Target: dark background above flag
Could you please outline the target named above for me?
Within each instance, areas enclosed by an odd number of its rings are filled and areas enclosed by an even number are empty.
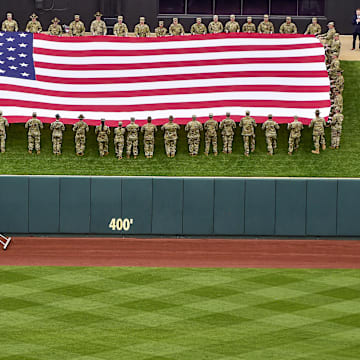
[[[123,15],[128,26],[132,30],[140,16],[145,16],[147,22],[153,31],[157,24],[157,20],[161,19],[165,20],[165,27],[171,22],[172,14],[168,14],[164,16],[160,15],[159,0],[47,0],[18,0],[10,2],[9,0],[0,0],[2,21],[5,19],[7,10],[13,12],[15,19],[19,22],[20,30],[24,29],[31,13],[36,11],[45,30],[49,26],[52,18],[56,16],[61,19],[62,23],[68,24],[72,21],[74,13],[79,13],[87,28],[88,29],[96,11],[101,10],[105,16],[112,16]],[[325,0],[325,6],[324,15],[320,20],[321,25],[325,25],[328,20],[335,20],[338,31],[343,34],[348,34],[352,33],[351,19],[355,10],[359,5],[358,0],[347,0],[342,2],[340,10],[338,0]],[[189,29],[197,14],[189,14],[187,15],[178,15],[179,19],[183,24],[185,29]],[[305,29],[305,26],[309,23],[311,16],[293,17],[301,32]],[[284,20],[284,16],[289,14],[285,14],[281,15],[273,15],[272,20],[277,29]],[[205,24],[209,22],[211,18],[212,14],[202,15]],[[228,19],[229,13],[219,14],[222,21]],[[243,22],[247,15],[237,17],[240,22]],[[254,17],[255,24],[259,22],[261,15]],[[202,2],[202,0],[190,0],[193,2],[196,1]]]

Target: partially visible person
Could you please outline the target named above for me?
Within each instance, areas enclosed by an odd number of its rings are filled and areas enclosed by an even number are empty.
[[[353,38],[353,43],[352,50],[355,50],[356,44],[356,40],[358,36],[359,38],[359,50],[360,48],[360,8],[356,8],[356,13],[353,18],[352,24],[354,25]]]

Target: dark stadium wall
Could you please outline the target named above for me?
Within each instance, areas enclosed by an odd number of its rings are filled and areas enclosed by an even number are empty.
[[[24,29],[31,13],[35,10],[38,15],[45,29],[48,27],[52,18],[56,16],[60,18],[62,23],[69,24],[72,20],[74,14],[79,13],[88,30],[95,11],[101,10],[105,16],[115,16],[121,14],[126,18],[126,21],[131,31],[138,21],[139,16],[145,16],[148,23],[152,31],[157,26],[157,20],[164,20],[167,27],[171,21],[171,16],[158,17],[158,0],[39,0],[39,2],[32,0],[0,0],[3,20],[7,11],[12,11],[19,23],[21,29]],[[349,0],[343,1],[340,6],[338,0],[326,0],[325,17],[319,20],[325,31],[327,21],[332,20],[336,21],[338,31],[344,34],[348,34],[352,33],[352,28],[351,21],[355,8],[359,6],[358,0]],[[187,15],[179,18],[184,25],[187,31],[194,21],[195,15]],[[309,22],[310,18],[299,17],[294,19],[302,33],[306,26]],[[283,21],[283,16],[271,17],[277,30]],[[211,16],[203,16],[204,23],[209,23]],[[36,5],[42,5],[44,9],[38,10],[34,9]],[[257,16],[253,18],[256,24],[262,17]],[[229,16],[219,17],[223,21],[227,20]],[[239,22],[243,22],[245,17],[239,18]]]

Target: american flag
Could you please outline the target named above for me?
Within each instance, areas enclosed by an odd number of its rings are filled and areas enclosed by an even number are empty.
[[[96,125],[104,117],[109,125],[115,125],[121,120],[126,122],[133,116],[141,123],[149,116],[153,117],[155,125],[165,123],[169,115],[173,115],[177,123],[186,123],[194,113],[200,121],[206,121],[210,112],[217,121],[223,119],[226,112],[230,112],[233,119],[237,121],[249,110],[258,123],[265,121],[268,114],[272,114],[275,120],[281,123],[291,122],[295,114],[307,125],[313,117],[316,109],[320,109],[322,116],[327,117],[330,109],[329,81],[325,63],[324,50],[318,39],[311,35],[217,34],[155,38],[120,38],[109,36],[61,37],[39,34],[9,32],[0,34],[0,108],[10,122],[25,122],[34,110],[43,122],[53,122],[55,114],[59,113],[65,123],[74,123],[81,112],[89,125]]]

